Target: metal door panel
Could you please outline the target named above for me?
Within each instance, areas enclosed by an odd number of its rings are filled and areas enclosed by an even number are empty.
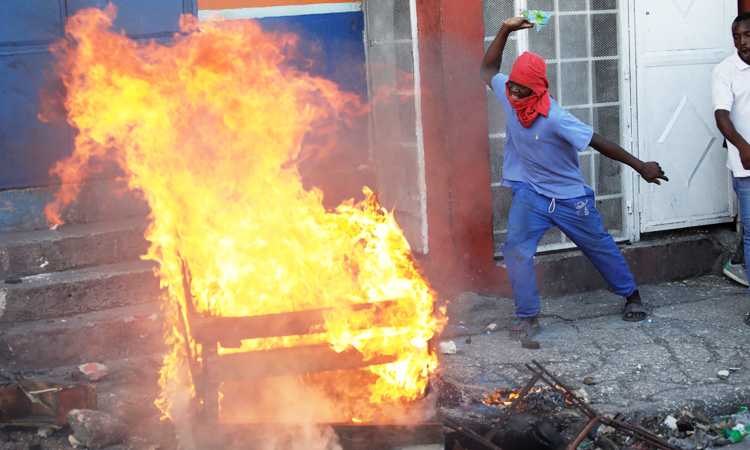
[[[335,82],[344,89],[362,95],[366,95],[365,71],[366,65],[364,46],[364,15],[362,11],[352,12],[304,15],[288,17],[276,17],[260,18],[259,22],[264,30],[290,32],[300,37],[299,47],[302,55],[309,60],[304,70]]]
[[[64,116],[59,116],[55,122],[41,122],[36,115],[43,110],[41,105],[40,88],[49,86],[44,73],[50,71],[54,56],[49,52],[18,55],[5,55],[0,57],[0,156],[3,162],[0,166],[0,188],[23,187],[45,184],[49,181],[48,171],[57,160],[70,154],[71,150],[71,139],[70,128],[65,121]],[[54,84],[48,92],[54,92]]]
[[[81,9],[92,7],[103,9],[111,2],[117,7],[117,16],[112,26],[117,30],[125,29],[127,34],[132,37],[156,35],[175,32],[179,30],[179,19],[185,10],[184,0],[121,0],[117,1],[105,0],[68,0],[68,14],[73,15]]]
[[[736,2],[732,0],[668,0],[660,1],[634,0],[635,44],[638,145],[639,158],[645,161],[657,160],[671,180],[659,186],[651,185],[638,178],[639,231],[648,232],[732,221],[735,214],[734,205],[726,162],[726,151],[721,146],[723,138],[715,126],[711,99],[710,78],[713,67],[733,51],[730,24],[736,14]]]
[[[18,45],[48,43],[52,40],[63,36],[63,26],[61,8],[61,0],[1,0],[0,5],[0,45]]]
[[[53,74],[54,58],[49,49],[49,44],[64,36],[63,18],[85,7],[105,7],[109,1],[85,0],[0,0],[0,160],[0,189],[42,186],[57,182],[57,178],[49,175],[49,171],[57,161],[67,157],[72,151],[72,129],[65,121],[62,110],[54,122],[42,122],[38,117],[46,108],[42,103],[42,95],[61,96],[62,88],[60,79]],[[180,17],[183,13],[194,14],[197,9],[195,0],[120,0],[114,3],[119,7],[115,28],[124,29],[132,37],[168,38],[177,30]],[[99,174],[89,178],[104,176]]]

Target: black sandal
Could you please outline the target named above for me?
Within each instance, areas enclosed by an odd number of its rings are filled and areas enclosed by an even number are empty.
[[[521,319],[518,324],[509,330],[510,336],[511,338],[521,340],[527,340],[537,334],[541,331],[541,326],[535,317],[532,321]]]
[[[648,317],[648,313],[644,305],[640,303],[628,302],[625,307],[625,309],[622,316],[622,320],[629,322],[638,322],[642,321]]]

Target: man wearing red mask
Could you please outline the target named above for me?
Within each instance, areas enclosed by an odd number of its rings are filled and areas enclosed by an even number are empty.
[[[507,238],[502,247],[519,322],[510,330],[511,338],[528,339],[542,330],[538,320],[540,304],[533,259],[542,236],[550,227],[557,226],[573,241],[592,262],[614,292],[627,299],[622,318],[627,321],[643,321],[647,316],[634,279],[625,260],[611,235],[604,230],[603,221],[595,206],[594,192],[585,182],[579,168],[578,153],[590,146],[605,156],[630,166],[648,182],[660,184],[659,178],[668,181],[658,162],[643,162],[615,143],[601,136],[561,107],[549,95],[545,61],[536,54],[525,52],[517,58],[509,75],[499,73],[504,48],[510,32],[533,27],[524,17],[506,19],[483,59],[480,75],[496,94],[505,111],[506,125],[506,140],[502,185],[512,187],[513,199],[509,213]]]

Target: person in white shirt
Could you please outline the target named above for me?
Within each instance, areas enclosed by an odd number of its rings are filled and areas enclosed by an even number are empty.
[[[733,188],[738,198],[741,221],[744,229],[743,234],[745,261],[749,261],[750,241],[750,144],[748,140],[750,136],[750,13],[741,13],[733,22],[731,28],[736,53],[725,59],[714,68],[711,83],[714,113],[717,126],[727,141],[728,158],[727,165],[732,173]],[[745,323],[750,326],[750,311],[745,317]]]

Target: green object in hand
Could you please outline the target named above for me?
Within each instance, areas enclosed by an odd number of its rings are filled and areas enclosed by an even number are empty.
[[[521,15],[527,20],[531,23],[537,25],[537,31],[541,30],[547,23],[551,17],[551,13],[534,10],[523,10]]]

